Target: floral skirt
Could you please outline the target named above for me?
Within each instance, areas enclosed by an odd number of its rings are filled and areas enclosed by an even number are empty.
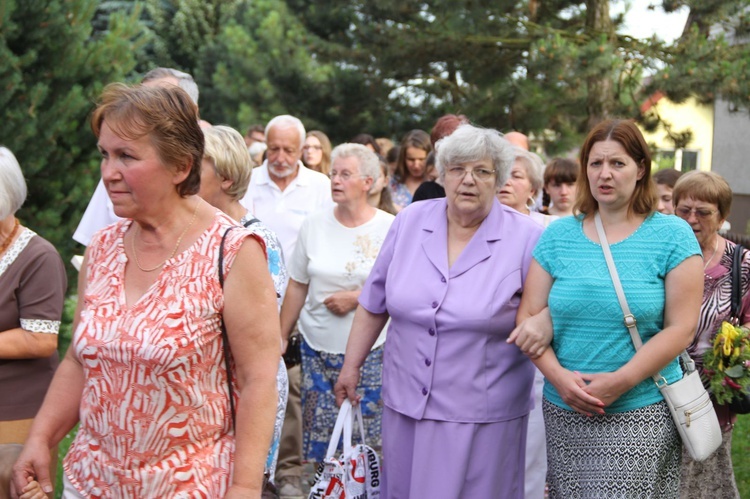
[[[315,351],[303,340],[301,345],[302,367],[302,378],[301,389],[303,428],[303,455],[305,459],[320,462],[324,460],[332,432],[339,410],[336,404],[333,389],[344,361],[344,355]],[[358,391],[362,396],[361,402],[365,431],[365,442],[377,451],[381,449],[381,423],[383,403],[381,397],[383,346],[370,351],[361,370],[361,378]],[[355,429],[353,439],[357,442],[359,431]]]
[[[661,402],[631,411],[589,417],[556,406],[545,399],[543,405],[547,442],[549,498],[608,498],[677,498],[680,474],[681,442],[666,403]]]

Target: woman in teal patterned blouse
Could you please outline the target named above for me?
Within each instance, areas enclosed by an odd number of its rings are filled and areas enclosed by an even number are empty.
[[[656,212],[657,198],[650,178],[651,162],[648,148],[639,130],[631,121],[613,120],[598,124],[589,134],[579,155],[584,174],[578,178],[577,216],[554,221],[543,234],[535,250],[519,310],[518,322],[549,309],[554,331],[551,347],[534,361],[546,378],[543,406],[547,436],[550,497],[677,497],[681,444],[666,404],[650,376],[660,370],[670,384],[683,376],[676,358],[691,340],[701,299],[701,252],[688,225],[676,217],[668,217]],[[601,217],[628,303],[636,318],[644,346],[635,353],[605,261],[593,219],[597,211]]]

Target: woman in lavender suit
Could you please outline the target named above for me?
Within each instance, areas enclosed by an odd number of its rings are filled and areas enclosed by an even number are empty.
[[[346,397],[356,403],[359,369],[387,319],[391,318],[384,354],[383,377],[383,487],[385,499],[490,497],[523,498],[525,440],[534,370],[530,360],[514,345],[506,342],[511,333],[531,255],[543,228],[527,217],[497,202],[494,190],[505,181],[515,158],[510,145],[494,130],[481,129],[466,124],[438,144],[436,162],[446,190],[446,197],[412,204],[397,215],[361,294],[336,391],[339,403]]]

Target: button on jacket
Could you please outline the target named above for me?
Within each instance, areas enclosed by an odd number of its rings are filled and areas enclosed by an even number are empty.
[[[383,399],[388,407],[412,418],[475,423],[504,421],[523,416],[530,411],[534,366],[515,345],[506,344],[506,340],[513,329],[525,277],[531,261],[531,253],[543,229],[538,223],[495,200],[490,212],[452,267],[448,267],[446,199],[442,198],[413,203],[396,217],[359,299],[361,305],[372,313],[389,312],[391,319],[384,354],[383,379]]]

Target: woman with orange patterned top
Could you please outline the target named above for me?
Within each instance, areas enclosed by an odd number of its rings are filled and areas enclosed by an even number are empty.
[[[21,490],[32,476],[46,489],[51,485],[47,470],[49,452],[80,419],[78,433],[65,460],[64,497],[260,497],[264,465],[272,434],[276,404],[276,373],[280,355],[279,321],[273,284],[267,268],[262,241],[198,197],[204,141],[195,106],[184,91],[176,87],[132,87],[116,84],[106,87],[91,122],[102,156],[101,169],[103,181],[120,221],[94,234],[81,269],[73,342],[57,372],[14,471],[15,490]],[[233,359],[234,406],[230,402],[223,355],[222,319]],[[223,283],[219,278],[219,252],[223,252]],[[236,426],[231,411],[236,408]]]

